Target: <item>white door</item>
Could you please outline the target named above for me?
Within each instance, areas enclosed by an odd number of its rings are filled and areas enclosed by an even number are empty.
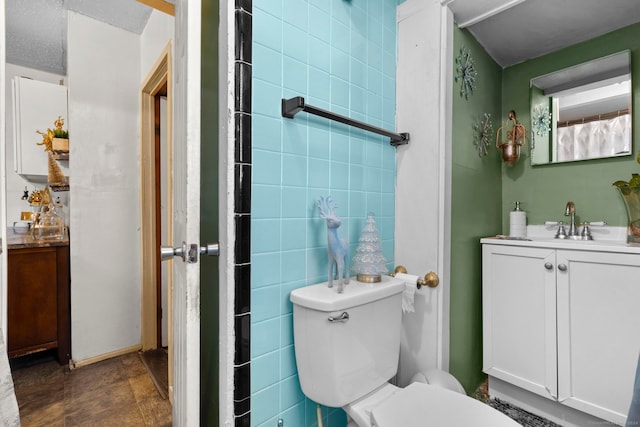
[[[448,264],[449,212],[450,198],[449,194],[450,132],[453,25],[450,10],[436,1],[408,0],[398,6],[398,44],[396,129],[401,132],[410,132],[409,145],[397,147],[395,263],[404,265],[410,274],[422,276],[432,270],[440,276],[440,285],[435,288],[423,287],[415,296],[416,312],[403,316],[403,331],[398,378],[398,383],[403,386],[409,383],[414,373],[434,368],[448,369]]]
[[[3,332],[3,336],[6,337],[7,323],[6,302],[7,278],[7,249],[6,192],[6,163],[5,159],[6,153],[5,128],[5,101],[6,97],[5,76],[5,58],[6,54],[5,31],[0,31],[0,116],[2,119],[0,121],[0,205],[2,210],[0,214],[0,233],[2,253],[0,255],[0,328]],[[0,18],[1,28],[5,28],[5,0],[0,0]]]
[[[173,228],[174,242],[165,242],[178,247],[184,242],[188,244],[199,244],[200,232],[200,117],[201,5],[199,1],[178,0],[176,4],[175,25],[176,42],[174,59],[173,88],[174,99],[173,118],[174,129],[173,142],[173,191],[174,197]],[[173,317],[174,343],[174,389],[173,426],[199,426],[200,396],[200,268],[198,263],[183,262],[178,256],[173,262],[174,286]]]

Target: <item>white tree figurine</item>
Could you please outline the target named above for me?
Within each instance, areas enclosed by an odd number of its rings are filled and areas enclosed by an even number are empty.
[[[365,225],[362,230],[352,263],[351,269],[356,275],[358,281],[365,282],[379,282],[381,279],[381,274],[387,274],[386,260],[382,252],[381,242],[379,234],[377,230],[373,213],[369,213]]]

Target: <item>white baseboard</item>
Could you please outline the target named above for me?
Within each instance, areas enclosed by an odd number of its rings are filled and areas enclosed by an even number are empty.
[[[139,344],[134,346],[118,350],[100,355],[78,361],[72,360],[69,361],[69,365],[70,369],[74,369],[92,364],[123,355],[141,350],[141,345]]]

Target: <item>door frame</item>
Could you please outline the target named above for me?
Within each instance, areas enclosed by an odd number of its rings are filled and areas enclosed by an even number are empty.
[[[7,282],[7,238],[6,187],[6,127],[5,123],[6,113],[5,108],[6,94],[5,79],[6,47],[5,31],[0,31],[0,77],[0,114],[0,151],[2,158],[0,162],[0,203],[2,211],[0,217],[0,231],[1,243],[0,266],[0,331],[3,331],[1,339],[7,340]],[[5,23],[5,0],[0,0],[0,23],[3,23],[2,28],[6,28]]]
[[[411,274],[422,275],[433,269],[440,277],[440,285],[435,288],[424,289],[416,295],[416,312],[425,313],[420,316],[404,316],[403,321],[403,333],[397,382],[402,386],[409,384],[414,374],[436,368],[449,371],[449,317],[451,177],[451,129],[453,26],[453,15],[445,3],[407,0],[397,7],[398,39],[398,57],[396,83],[396,127],[411,133],[411,143],[397,148],[394,258],[397,264],[403,264]],[[415,191],[415,182],[426,182],[419,191]],[[415,40],[426,38],[432,42],[415,44]],[[411,70],[422,69],[419,76],[412,75]],[[434,94],[427,98],[418,94]],[[427,179],[424,171],[430,172]]]
[[[139,147],[140,169],[141,237],[141,279],[142,283],[141,332],[141,343],[143,351],[157,348],[157,283],[158,277],[157,266],[161,263],[158,250],[159,244],[156,232],[157,227],[156,204],[157,200],[156,171],[155,114],[155,97],[166,84],[167,90],[167,151],[166,163],[168,172],[167,177],[167,242],[173,242],[173,178],[171,172],[173,163],[172,154],[172,43],[170,40],[161,53],[141,86],[140,140]],[[173,335],[172,331],[173,271],[173,263],[167,264],[168,293],[168,337],[169,397],[173,404]]]

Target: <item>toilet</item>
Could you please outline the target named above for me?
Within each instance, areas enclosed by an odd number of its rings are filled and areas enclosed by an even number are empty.
[[[402,389],[387,382],[396,374],[399,360],[402,313],[401,307],[402,295],[405,285],[401,280],[384,275],[380,283],[364,283],[351,281],[340,294],[325,283],[300,288],[291,292],[290,299],[293,304],[294,344],[299,378],[304,394],[317,403],[331,407],[342,407],[348,415],[349,427],[424,427],[428,426],[449,427],[518,427],[519,424],[498,411],[460,392],[461,388],[455,379],[425,383],[434,373],[418,374],[413,378],[419,380]],[[442,373],[440,380],[449,374]]]

